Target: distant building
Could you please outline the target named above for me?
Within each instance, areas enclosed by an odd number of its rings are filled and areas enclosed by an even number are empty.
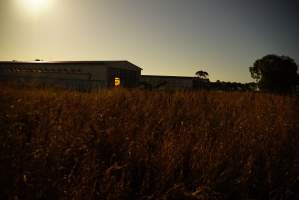
[[[125,87],[138,87],[141,73],[141,68],[127,61],[70,61],[50,62],[40,61],[38,60],[34,62],[4,61],[0,61],[0,80],[13,80],[19,82],[35,82],[39,84],[44,84],[57,86],[61,86],[69,88],[83,89],[102,88],[118,86]]]
[[[140,83],[147,87],[165,89],[192,89],[193,87],[193,83],[194,77],[173,76],[167,76],[147,75],[142,75],[140,79]]]

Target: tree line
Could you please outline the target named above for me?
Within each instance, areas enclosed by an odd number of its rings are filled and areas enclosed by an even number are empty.
[[[256,82],[245,83],[227,82],[218,81],[214,82],[210,82],[208,76],[210,75],[206,72],[201,70],[196,72],[197,77],[194,80],[193,84],[195,89],[223,90],[228,91],[232,90],[251,91],[255,91],[257,90],[269,92],[286,93],[290,93],[295,91],[299,89],[299,74],[297,73],[298,67],[295,61],[291,58],[287,56],[267,55],[262,58],[255,61],[253,65],[249,69],[251,76]]]

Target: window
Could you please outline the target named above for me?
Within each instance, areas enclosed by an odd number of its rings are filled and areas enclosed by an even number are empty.
[[[121,86],[121,81],[119,77],[115,77],[114,84],[115,87],[117,87]]]

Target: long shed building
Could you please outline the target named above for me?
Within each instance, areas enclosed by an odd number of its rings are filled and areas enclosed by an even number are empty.
[[[37,61],[31,62],[9,61],[0,61],[0,80],[12,80],[20,82],[33,82],[50,85],[81,89],[104,88],[118,86],[127,87],[129,88],[138,86],[141,73],[141,68],[127,61],[59,61],[53,62]]]
[[[193,87],[194,77],[174,76],[170,76],[152,75],[142,75],[140,79],[140,82],[145,85],[149,86],[153,88],[162,89],[192,89]]]

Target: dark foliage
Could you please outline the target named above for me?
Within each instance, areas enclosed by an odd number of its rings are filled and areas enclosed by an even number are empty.
[[[251,75],[258,83],[259,88],[264,91],[277,92],[291,92],[295,87],[298,82],[298,76],[297,72],[298,66],[292,58],[286,56],[269,55],[257,60],[252,67],[249,68]]]
[[[256,91],[256,83],[250,82],[252,83],[244,83],[230,82],[226,82],[217,80],[216,82],[211,82],[207,79],[194,78],[193,83],[193,89],[215,90],[222,91]]]
[[[210,75],[206,72],[201,70],[199,72],[198,70],[195,74],[199,77],[197,78],[204,79],[208,79],[206,78]]]

